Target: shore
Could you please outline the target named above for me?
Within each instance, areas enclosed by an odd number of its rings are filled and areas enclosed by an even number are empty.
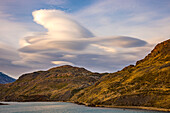
[[[82,103],[70,101],[34,101],[37,102],[65,102],[72,103],[80,105],[84,105],[88,107],[97,107],[110,108],[114,108],[125,109],[123,110],[127,109],[131,109],[142,110],[157,111],[170,112],[170,109],[163,108],[151,107],[137,106],[121,106],[107,105],[93,105],[86,103]],[[4,103],[0,103],[0,105],[10,105],[5,103]],[[24,102],[34,102],[32,101],[21,101]]]
[[[170,112],[170,109],[161,108],[151,107],[135,106],[118,106],[104,105],[98,105],[95,107],[101,107],[110,108],[114,108],[127,109],[132,109],[145,110],[157,111]]]
[[[0,105],[10,105],[8,104],[0,103]]]
[[[80,103],[76,102],[72,102],[70,103],[75,103],[80,105],[84,105],[90,107],[98,107],[109,108],[113,108],[126,109],[132,109],[143,110],[156,111],[170,112],[170,109],[163,108],[151,107],[137,106],[121,106],[107,105],[91,105],[87,103]]]

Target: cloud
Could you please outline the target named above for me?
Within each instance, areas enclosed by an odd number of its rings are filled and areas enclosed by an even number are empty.
[[[26,37],[26,38],[21,40],[20,42],[21,46],[22,44],[24,47],[20,49],[20,51],[24,52],[38,51],[45,51],[50,49],[54,49],[58,48],[58,50],[63,50],[67,51],[76,50],[81,50],[85,48],[87,44],[85,40],[83,43],[81,39],[93,37],[95,36],[88,30],[82,26],[77,22],[71,19],[69,15],[65,14],[63,11],[55,10],[38,10],[33,12],[34,21],[41,25],[45,27],[48,31],[46,34],[47,35],[42,36]],[[47,45],[45,46],[40,46],[42,45]],[[26,46],[23,45],[28,45]]]
[[[64,61],[52,61],[53,64],[60,65],[75,65],[73,63]]]
[[[18,53],[16,48],[10,46],[5,44],[5,43],[0,42],[0,54],[1,52],[0,57],[0,65],[1,63],[0,67],[0,71],[4,71],[2,72],[6,73],[10,75],[14,75],[12,76],[15,77],[15,78],[19,76],[21,73],[26,72],[32,69],[29,67],[16,65],[11,63],[14,62],[12,61],[19,60],[20,58],[20,57]]]
[[[100,45],[96,44],[93,44],[91,45],[100,49],[103,49],[105,51],[115,53],[116,51],[116,49],[107,47],[105,46]]]
[[[14,48],[9,46],[4,43],[0,42],[0,50],[1,56],[0,54],[0,59],[8,60],[12,60],[10,61],[15,60],[19,59],[19,55],[17,53],[16,49],[14,49]],[[7,58],[7,56],[8,56],[8,57]]]
[[[12,16],[12,15],[5,13],[1,11],[0,12],[0,21],[1,25],[0,30],[0,42],[2,42],[10,45],[11,46],[19,48],[19,42],[22,37],[25,37],[31,35],[35,34],[33,32],[42,30],[43,31],[42,29],[35,24],[28,22],[29,23],[18,22],[15,20],[17,19]],[[35,30],[35,29],[39,29],[40,30]]]
[[[47,32],[43,34],[34,36],[26,37],[21,40],[21,47],[19,50],[21,59],[13,62],[13,64],[20,65],[27,65],[31,67],[38,68],[43,68],[56,65],[67,64],[71,64],[71,65],[95,67],[94,69],[98,68],[101,70],[105,70],[104,65],[108,65],[108,71],[112,67],[115,62],[116,61],[112,61],[113,55],[114,55],[116,59],[121,58],[116,54],[121,53],[122,49],[126,48],[143,47],[148,43],[140,39],[124,36],[120,36],[100,37],[96,37],[88,30],[82,26],[77,22],[73,20],[71,16],[62,11],[54,10],[38,10],[33,12],[34,21],[46,28]],[[123,56],[121,60],[119,61],[123,60]]]
[[[147,42],[139,39],[125,36],[119,36],[115,37],[111,36],[113,37],[104,37],[98,41],[96,42],[98,43],[105,46],[120,47],[127,47],[125,48],[132,47],[138,47],[143,46],[147,44]]]
[[[148,0],[150,1],[144,0],[143,1],[137,0],[108,0],[102,1],[104,0],[99,0],[88,6],[72,14],[75,16],[75,19],[79,20],[80,23],[89,29],[92,29],[94,34],[98,35],[99,36],[110,36],[114,35],[121,36],[119,35],[127,36],[138,37],[139,39],[146,40],[150,43],[155,44],[159,43],[161,41],[166,40],[169,38],[170,34],[169,32],[170,26],[168,21],[170,21],[170,17],[168,12],[167,12],[169,9],[169,5],[170,1],[166,0],[163,2],[160,0],[155,1],[153,0]],[[159,8],[162,7],[161,9]]]
[[[71,19],[69,15],[64,13],[63,11],[57,10],[47,10],[43,9],[45,10],[38,10],[33,12],[34,21],[41,25],[43,25],[47,30],[48,28],[48,33],[47,31],[48,36],[53,37],[51,38],[56,38],[58,40],[66,40],[70,39],[70,40],[78,38],[87,38],[95,36],[92,33],[82,26],[77,22],[72,19]]]
[[[75,51],[80,51],[86,48],[86,47],[88,43],[85,41],[86,42],[81,42],[82,40],[63,41],[59,41],[55,39],[51,38],[52,39],[47,39],[41,40],[32,44],[25,46],[19,49],[22,52],[26,52],[30,53],[35,52],[47,51],[51,50],[66,51],[70,52]],[[44,45],[46,46],[41,46]]]
[[[29,71],[44,69],[51,67],[68,64],[69,65],[82,66],[93,71],[97,71],[102,72],[110,71],[112,72],[121,68],[130,63],[134,63],[135,60],[139,59],[138,54],[143,54],[150,49],[147,49],[149,44],[145,41],[136,38],[125,36],[113,36],[97,37],[90,31],[86,28],[79,24],[77,21],[73,20],[73,17],[62,11],[56,10],[38,10],[33,12],[34,21],[42,26],[48,30],[45,32],[23,38],[20,41],[20,47],[18,50],[8,49],[14,51],[17,56],[16,58],[9,58],[7,67],[11,67],[11,66],[15,67],[14,71],[16,70],[23,69],[22,71],[14,72],[16,74]],[[4,55],[4,59],[9,53]],[[4,68],[0,67],[2,69],[6,71]],[[14,56],[13,54],[10,56]]]
[[[26,36],[25,34],[27,33],[27,29],[21,24],[17,22],[12,22],[14,21],[10,20],[12,18],[11,15],[6,14],[0,11],[0,21],[1,25],[0,30],[0,41],[6,43],[16,46],[18,46],[19,37],[20,38]]]

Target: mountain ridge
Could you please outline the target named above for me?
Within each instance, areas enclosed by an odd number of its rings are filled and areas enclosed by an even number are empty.
[[[80,92],[79,92],[73,96],[71,100],[76,102],[94,106],[141,106],[150,107],[165,108],[170,109],[170,71],[170,39],[168,40],[163,42],[157,45],[149,55],[148,55],[143,59],[139,61],[137,61],[136,65],[130,65],[117,72],[108,74],[109,75],[103,76],[100,80],[100,82],[95,85],[90,86]]]

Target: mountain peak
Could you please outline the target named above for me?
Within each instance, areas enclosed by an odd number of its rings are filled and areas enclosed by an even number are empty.
[[[137,65],[143,62],[150,60],[152,61],[163,60],[162,58],[167,58],[163,56],[165,56],[169,54],[170,52],[170,39],[169,39],[156,45],[155,48],[150,52],[152,53],[150,53],[143,59],[136,62],[136,66]]]
[[[0,84],[4,84],[14,82],[16,80],[14,78],[10,77],[2,72],[0,72]]]
[[[69,65],[62,65],[64,66],[60,66],[49,69],[48,71],[53,72],[67,73],[69,72],[70,73],[92,73],[84,68],[76,67]]]

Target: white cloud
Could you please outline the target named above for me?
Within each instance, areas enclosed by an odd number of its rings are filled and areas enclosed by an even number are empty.
[[[96,44],[93,44],[91,45],[100,49],[103,49],[104,51],[113,53],[117,52],[116,49],[104,46]]]
[[[52,61],[53,64],[60,65],[75,65],[73,63],[64,61]]]
[[[33,70],[44,69],[55,66],[68,64],[71,65],[82,66],[92,70],[102,72],[109,71],[113,71],[121,68],[130,63],[132,63],[139,58],[138,54],[144,53],[149,50],[144,50],[140,48],[147,48],[147,42],[139,39],[125,36],[120,36],[100,37],[96,37],[87,29],[79,24],[77,21],[73,20],[71,16],[62,11],[54,10],[38,10],[33,13],[34,21],[46,28],[47,32],[42,33],[31,36],[25,37],[20,40],[20,46],[18,56],[19,54],[19,58],[15,59],[10,58],[10,62],[9,64],[17,68],[16,70],[22,67],[25,68],[22,70],[28,70],[32,71]],[[135,50],[136,46],[138,49],[138,51]],[[130,59],[126,59],[128,55]],[[145,55],[141,56],[142,57]]]
[[[66,14],[62,11],[58,10],[47,10],[43,9],[45,10],[38,10],[33,12],[34,21],[41,25],[42,25],[48,30],[47,35],[48,33],[48,37],[52,38],[56,38],[58,40],[71,40],[79,38],[87,38],[95,36],[89,31],[78,23],[70,18],[70,15]]]
[[[56,10],[38,10],[33,13],[34,21],[43,26],[48,30],[44,35],[39,35],[27,37],[21,40],[21,48],[19,49],[20,53],[21,59],[17,61],[13,61],[13,64],[20,65],[27,65],[31,67],[38,68],[44,68],[50,66],[64,64],[69,64],[81,66],[90,66],[90,65],[102,68],[105,67],[104,64],[110,64],[114,54],[116,59],[118,55],[123,50],[120,48],[130,48],[133,50],[134,47],[142,47],[146,45],[146,42],[135,38],[123,36],[119,36],[113,37],[115,36],[105,37],[96,37],[88,30],[82,26],[77,22],[73,20],[71,16],[62,11]],[[100,62],[97,66],[95,62]],[[132,54],[131,57],[136,56]],[[123,56],[121,60],[125,59]],[[116,61],[112,61],[113,64]]]

